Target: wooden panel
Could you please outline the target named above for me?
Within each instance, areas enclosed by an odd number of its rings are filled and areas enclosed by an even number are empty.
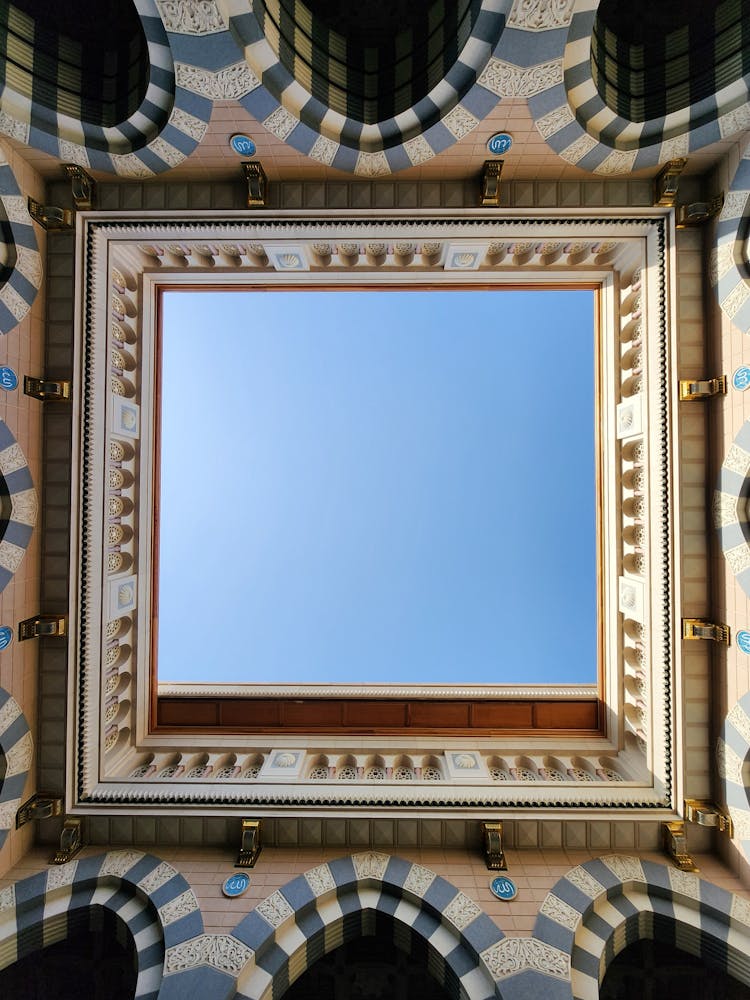
[[[158,706],[158,724],[167,726],[194,727],[216,726],[219,721],[219,707],[217,701],[205,699],[159,699]]]
[[[456,728],[465,729],[469,728],[469,702],[425,701],[414,701],[409,704],[409,727],[438,728]]]
[[[279,726],[281,722],[280,702],[276,700],[250,699],[229,699],[219,702],[220,708],[221,726],[248,728]]]
[[[343,703],[339,700],[320,700],[304,702],[290,699],[282,703],[282,720],[285,725],[292,727],[298,727],[303,726],[310,729],[317,729],[325,727],[340,727],[342,723],[342,711]]]
[[[543,702],[539,701],[534,707],[534,718],[535,728],[546,729],[594,730],[598,729],[598,702]]]
[[[508,729],[529,728],[533,727],[533,702],[505,702],[490,701],[472,704],[472,718],[473,728],[500,729]]]
[[[369,729],[390,728],[401,728],[406,725],[407,713],[407,703],[399,701],[366,701],[352,700],[343,703],[343,724],[348,727],[365,727]]]

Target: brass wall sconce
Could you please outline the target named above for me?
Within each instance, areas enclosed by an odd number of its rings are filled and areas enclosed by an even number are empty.
[[[259,207],[265,207],[267,196],[267,179],[264,171],[259,161],[246,161],[241,164],[248,187],[247,202],[248,208]]]
[[[500,194],[501,190],[500,183],[504,160],[488,160],[484,162],[481,177],[480,205],[483,207],[500,207]]]

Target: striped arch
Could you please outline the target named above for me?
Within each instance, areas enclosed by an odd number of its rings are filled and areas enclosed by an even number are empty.
[[[31,218],[27,209],[27,201],[19,188],[11,167],[0,150],[0,226],[5,259],[0,266],[0,334],[8,334],[27,316],[41,285],[42,277],[42,266]]]
[[[0,890],[0,969],[49,945],[62,941],[73,931],[85,926],[102,910],[123,929],[137,967],[136,1000],[155,1000],[162,979],[165,951],[202,932],[203,925],[197,901],[184,878],[171,866],[150,855],[124,850],[86,858],[48,869]],[[172,982],[181,978],[173,975]]]
[[[750,860],[750,791],[746,783],[745,769],[750,756],[750,691],[734,705],[725,718],[721,736],[717,739],[717,764],[718,772],[723,784],[725,801],[734,824],[734,837],[739,843],[746,859]]]
[[[553,58],[561,62],[560,79],[529,98],[529,107],[537,129],[550,147],[566,160],[586,170],[605,175],[627,173],[656,165],[737,133],[750,126],[749,89],[742,79],[727,90],[726,100],[719,104],[716,95],[668,116],[642,122],[634,122],[619,116],[607,106],[599,94],[591,69],[591,42],[599,0],[573,0],[574,12],[565,38],[559,37],[558,46]]]
[[[404,951],[416,946],[427,952],[427,966],[450,996],[483,1000],[506,995],[501,980],[510,974],[498,955],[509,941],[476,903],[445,880],[420,865],[379,853],[369,852],[324,863],[293,880],[260,903],[231,933],[250,950],[252,957],[238,975],[237,997],[264,1000],[281,996],[296,979],[326,953],[351,940],[372,933],[386,921],[393,928],[394,940]],[[524,972],[517,962],[514,972]]]
[[[722,465],[712,507],[714,524],[719,533],[721,547],[728,564],[744,593],[750,597],[750,526],[748,514],[748,498],[750,494],[750,419],[744,423],[735,437]]]
[[[6,424],[0,419],[0,592],[7,586],[21,563],[32,534],[36,520],[38,504],[27,461],[18,443]]]
[[[712,252],[709,272],[710,280],[716,291],[720,307],[727,317],[742,333],[750,333],[750,266],[745,245],[748,233],[748,219],[750,215],[750,141],[745,144],[736,172],[733,177],[718,221],[716,246]]]
[[[741,897],[673,867],[625,856],[609,856],[579,865],[558,881],[543,903],[535,925],[534,937],[568,954],[571,959],[572,997],[576,1000],[597,1000],[601,983],[611,961],[628,945],[645,938],[670,944],[700,958],[745,984],[750,984],[750,904]]]
[[[176,85],[174,63],[169,39],[159,14],[155,0],[131,0],[143,27],[149,62],[149,78],[145,96],[139,107],[126,120],[107,127],[72,117],[59,108],[53,109],[36,99],[15,91],[4,80],[0,80],[0,131],[17,141],[83,167],[128,177],[149,177],[178,165],[196,148],[206,131],[211,111],[211,102]]]
[[[15,821],[15,815],[21,803],[33,755],[33,743],[28,724],[19,705],[6,690],[0,688],[0,751],[5,759],[5,773],[0,785],[0,847],[2,847]]]

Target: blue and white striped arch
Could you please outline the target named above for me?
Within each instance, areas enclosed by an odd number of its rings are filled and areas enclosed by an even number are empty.
[[[159,15],[156,0],[132,0],[144,30],[149,62],[149,77],[145,96],[139,108],[125,121],[113,126],[105,127],[74,118],[15,91],[8,82],[4,82],[0,95],[0,131],[15,140],[85,168],[131,177],[148,177],[177,166],[195,149],[205,133],[211,113],[211,101],[176,84],[171,40]]]
[[[9,583],[22,561],[36,522],[38,503],[27,461],[18,443],[6,424],[0,419],[0,592]]]
[[[27,316],[41,285],[42,277],[42,266],[32,222],[27,207],[27,200],[20,190],[10,165],[0,150],[0,216],[5,224],[6,239],[4,264],[0,270],[0,334],[8,334]]]
[[[744,695],[732,708],[725,718],[721,736],[717,739],[717,769],[723,785],[726,804],[734,824],[734,837],[740,844],[746,860],[750,861],[750,803],[749,790],[746,784],[744,772],[750,757],[750,692]]]
[[[750,524],[748,520],[748,498],[750,494],[750,419],[742,425],[725,457],[720,471],[718,484],[714,494],[712,509],[714,524],[719,533],[721,547],[728,564],[738,583],[746,595],[750,596]]]
[[[748,217],[750,213],[750,141],[744,146],[740,160],[731,182],[717,225],[716,246],[712,252],[709,273],[711,282],[715,289],[722,311],[741,332],[750,333],[750,268],[746,246]]]
[[[197,901],[187,882],[174,868],[156,857],[135,851],[124,850],[80,859],[58,867],[53,867],[0,890],[0,966],[5,967],[45,946],[64,940],[71,931],[84,924],[92,908],[102,908],[123,929],[137,969],[136,1000],[154,1000],[159,995],[168,995],[160,987],[165,970],[165,954],[190,939],[201,938],[203,923]],[[181,981],[184,995],[185,983],[180,973],[166,977],[165,981],[174,984],[169,995],[176,996],[174,989]]]
[[[610,963],[622,949],[641,939],[652,939],[678,947],[700,958],[743,983],[750,984],[750,903],[739,896],[674,867],[620,855],[590,861],[573,869],[558,881],[541,906],[534,930],[534,938],[571,956],[572,997],[576,1000],[598,1000],[600,985]]]
[[[0,784],[0,848],[4,843],[10,830],[14,825],[16,813],[21,803],[33,755],[33,746],[31,734],[25,717],[19,705],[6,690],[0,688],[0,751],[5,759],[5,772]]]
[[[538,130],[549,146],[567,161],[589,171],[605,175],[627,173],[650,167],[676,157],[684,156],[711,143],[738,133],[750,125],[750,110],[747,103],[750,92],[743,79],[728,89],[725,103],[720,104],[715,96],[661,118],[643,122],[629,121],[608,108],[599,93],[591,71],[591,37],[599,0],[570,0],[568,7],[572,14],[566,33],[551,25],[555,48],[548,57],[559,66],[559,79],[529,98],[529,107]]]

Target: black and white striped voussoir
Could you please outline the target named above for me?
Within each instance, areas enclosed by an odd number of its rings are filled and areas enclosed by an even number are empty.
[[[0,784],[0,848],[4,844],[10,829],[14,826],[16,813],[23,799],[23,795],[33,755],[33,745],[28,723],[19,705],[6,690],[0,688],[0,751],[5,759],[5,773]]]
[[[750,212],[750,141],[744,147],[736,170],[732,178],[717,225],[716,245],[712,253],[709,271],[710,280],[716,291],[720,307],[735,327],[743,333],[750,333],[750,281],[748,277],[748,259],[745,228]]]
[[[6,587],[19,567],[31,538],[36,521],[38,504],[28,464],[20,446],[6,424],[0,419],[0,481],[9,509],[0,519],[0,592]]]
[[[42,265],[31,218],[28,212],[26,197],[22,194],[10,165],[0,151],[0,216],[4,216],[6,238],[5,263],[0,269],[0,334],[8,334],[26,317],[40,288],[42,279]]]

